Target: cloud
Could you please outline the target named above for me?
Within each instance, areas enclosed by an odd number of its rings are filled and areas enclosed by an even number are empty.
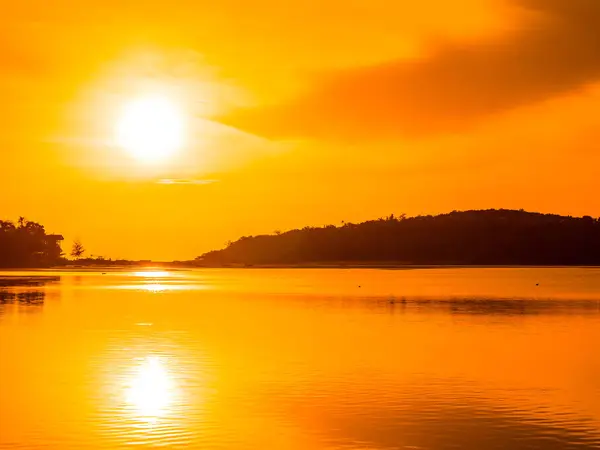
[[[508,36],[471,42],[442,42],[422,58],[394,61],[371,67],[349,69],[322,76],[307,92],[289,103],[266,108],[241,110],[226,118],[225,122],[249,131],[274,138],[302,137],[345,140],[354,139],[366,140],[429,135],[463,130],[489,116],[537,102],[579,89],[600,78],[600,0],[515,0],[514,4],[528,13],[529,20]]]

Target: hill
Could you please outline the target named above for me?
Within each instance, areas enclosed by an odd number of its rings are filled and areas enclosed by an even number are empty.
[[[347,223],[341,226],[307,227],[270,235],[246,236],[228,244],[226,248],[205,253],[195,260],[200,265],[225,265],[328,264],[344,262],[358,263],[496,265],[600,265],[600,220],[588,216],[575,217],[510,210],[479,210],[449,213],[435,216],[400,217],[390,216],[357,224]]]

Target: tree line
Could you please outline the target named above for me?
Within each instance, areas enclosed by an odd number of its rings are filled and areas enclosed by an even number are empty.
[[[47,234],[44,226],[36,222],[28,220],[22,216],[16,222],[9,220],[0,220],[0,267],[20,268],[29,267],[44,267],[67,264],[69,260],[65,258],[61,246],[63,239],[62,235]],[[82,257],[86,250],[78,238],[73,244],[69,255],[76,261],[84,261]],[[97,260],[105,261],[104,257]]]
[[[63,236],[51,235],[47,234],[43,225],[20,217],[16,223],[8,220],[0,220],[0,267],[43,267],[56,264],[61,261],[62,251],[60,245]]]
[[[196,259],[198,265],[249,265],[331,263],[448,264],[471,265],[600,265],[600,219],[588,216],[576,217],[526,212],[522,210],[492,210],[453,212],[447,214],[410,217],[394,215],[357,224],[345,223],[341,226],[309,227],[268,235],[246,236],[228,244],[226,248],[205,253]]]

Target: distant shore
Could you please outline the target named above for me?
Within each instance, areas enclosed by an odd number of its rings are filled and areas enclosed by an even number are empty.
[[[414,265],[410,264],[380,264],[376,263],[364,264],[346,264],[342,263],[334,264],[280,264],[258,265],[212,265],[208,266],[188,265],[175,265],[163,262],[158,262],[151,265],[125,265],[119,266],[115,265],[101,266],[96,265],[84,266],[62,266],[39,268],[0,268],[0,272],[36,271],[88,271],[92,272],[105,271],[140,270],[169,270],[220,269],[365,269],[398,270],[445,269],[455,269],[518,268],[600,268],[600,265],[477,265],[459,264],[455,265],[445,264]]]
[[[437,269],[483,269],[487,268],[500,269],[520,268],[524,269],[545,268],[600,268],[600,265],[585,265],[577,264],[569,265],[515,264],[499,265],[487,264],[483,265],[469,264],[417,264],[373,262],[369,263],[345,263],[341,262],[328,264],[320,263],[288,264],[263,264],[249,265],[239,264],[217,265],[199,265],[191,263],[187,264],[182,262],[151,262],[153,263],[114,265],[63,265],[50,267],[0,268],[0,273],[21,272],[53,272],[57,271],[64,272],[95,272],[161,270],[176,271],[180,270],[223,269],[367,269],[390,270],[414,270]]]
[[[190,266],[186,268],[205,269],[301,269],[378,269],[401,270],[432,269],[438,269],[451,268],[455,269],[464,268],[553,268],[583,267],[596,268],[600,268],[600,265],[473,265],[459,264],[455,265],[447,264],[431,264],[427,265],[409,264],[379,264],[375,263],[365,264],[310,264],[286,264],[252,265]]]

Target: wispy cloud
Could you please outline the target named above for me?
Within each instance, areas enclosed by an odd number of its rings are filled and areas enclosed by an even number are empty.
[[[445,41],[438,45],[422,58],[397,60],[375,66],[343,70],[321,77],[307,93],[288,103],[277,106],[240,111],[225,120],[246,130],[270,137],[304,137],[341,140],[365,140],[393,138],[403,136],[420,136],[459,131],[492,115],[574,91],[600,79],[600,31],[600,0],[513,0],[513,5],[527,13],[519,28],[508,35],[468,42]]]

